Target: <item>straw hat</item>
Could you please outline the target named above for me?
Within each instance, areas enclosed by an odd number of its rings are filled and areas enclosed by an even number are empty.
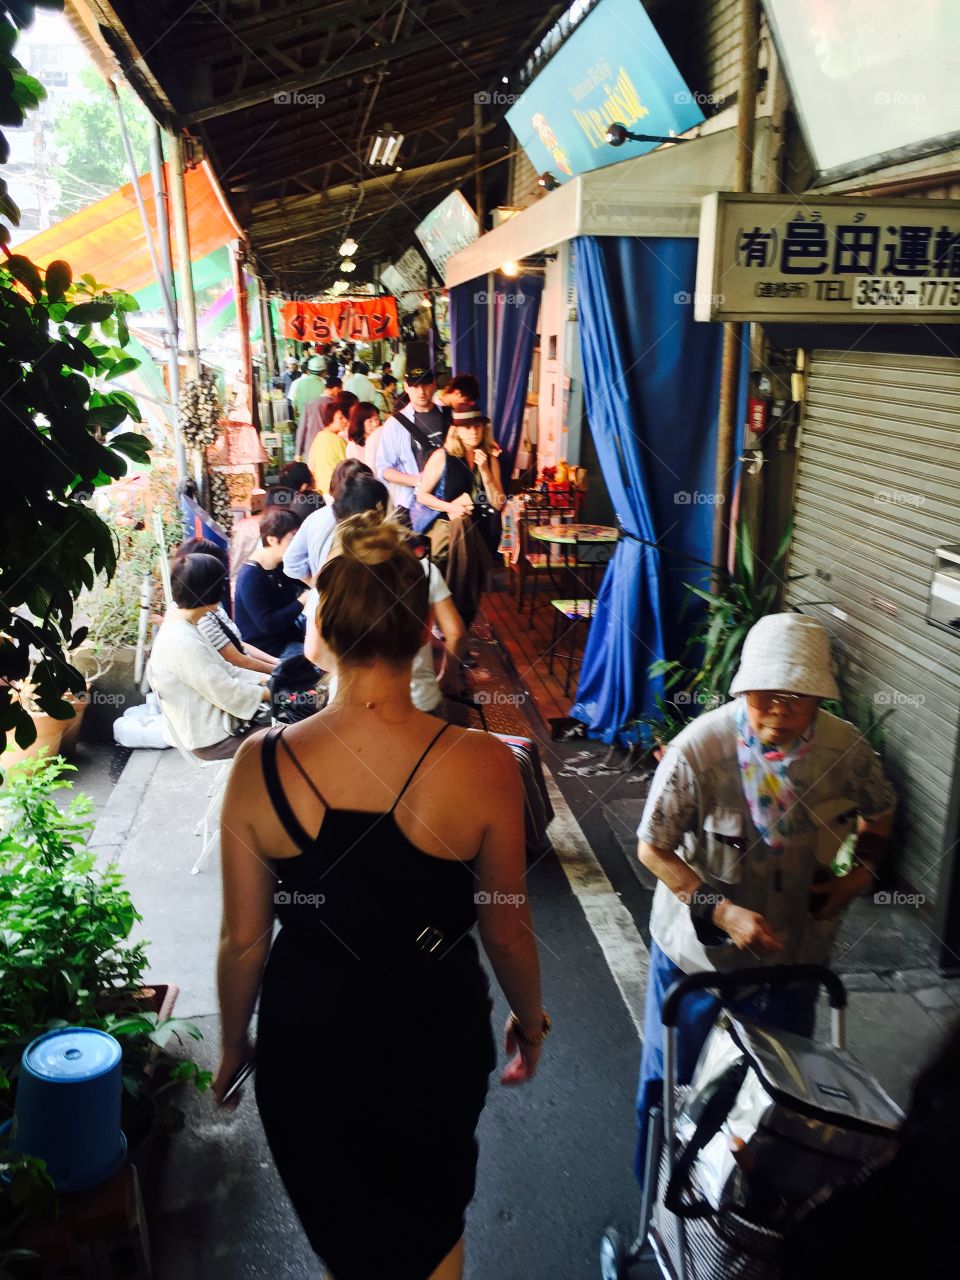
[[[835,699],[841,696],[832,671],[829,634],[821,624],[809,616],[791,612],[769,615],[763,618],[752,627],[745,640],[739,669],[730,689],[731,695],[752,691],[781,691]]]

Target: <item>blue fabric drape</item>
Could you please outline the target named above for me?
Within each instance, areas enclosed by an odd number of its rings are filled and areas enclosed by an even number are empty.
[[[500,279],[496,287],[494,386],[494,405],[492,419],[495,439],[503,451],[499,462],[502,481],[507,482],[512,475],[525,406],[543,284],[541,276],[527,276],[516,279]]]
[[[663,681],[646,676],[650,662],[676,655],[683,638],[677,618],[686,596],[684,583],[702,584],[704,572],[692,563],[711,559],[716,426],[722,327],[692,320],[697,240],[581,237],[576,240],[576,275],[586,409],[604,479],[625,534],[605,575],[586,645],[577,695],[571,714],[587,724],[591,735],[607,742],[628,740],[625,725],[635,716],[654,711]],[[642,546],[637,537],[659,544],[660,549]]]
[[[480,387],[480,407],[485,413],[490,412],[486,403],[488,330],[487,281],[482,276],[452,287],[449,291],[449,312],[453,369],[454,374],[469,373],[477,377]]]

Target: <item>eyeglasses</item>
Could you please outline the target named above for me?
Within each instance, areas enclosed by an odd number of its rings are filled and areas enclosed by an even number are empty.
[[[747,699],[750,705],[762,710],[766,710],[779,706],[787,711],[796,712],[811,700],[811,695],[770,691],[753,691],[747,694]]]

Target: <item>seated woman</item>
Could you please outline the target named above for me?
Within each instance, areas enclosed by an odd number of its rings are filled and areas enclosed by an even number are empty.
[[[284,554],[300,524],[296,516],[284,508],[271,508],[264,513],[260,526],[260,544],[240,571],[236,582],[234,600],[235,619],[243,639],[279,659],[302,651],[303,631],[300,620],[306,593],[303,583],[295,581],[284,574],[281,567]]]
[[[244,644],[223,604],[218,602],[216,609],[206,613],[198,620],[197,627],[201,634],[222,657],[233,666],[270,675],[278,664],[278,659],[254,646]],[[193,538],[181,543],[175,554],[175,559],[180,559],[187,555],[200,554],[212,556],[220,561],[225,571],[228,567],[225,550],[213,541],[203,538]]]
[[[460,692],[460,664],[466,644],[466,629],[452,600],[451,593],[436,565],[424,558],[421,562],[428,581],[429,627],[438,629],[443,634],[444,652],[439,678],[435,670],[432,645],[427,638],[414,658],[411,673],[411,701],[416,709],[443,718],[443,696],[457,696]],[[359,473],[348,480],[335,507],[338,529],[354,516],[365,515],[370,527],[384,520],[389,506],[389,495],[385,485],[371,476]],[[307,629],[304,650],[306,658],[320,666],[323,649],[316,623],[319,598],[317,591],[312,590],[305,607]],[[335,535],[327,560],[341,554],[341,538]],[[336,694],[336,675],[330,682],[330,699]]]
[[[147,675],[179,743],[204,760],[228,759],[234,755],[247,732],[266,724],[270,695],[265,685],[268,675],[231,665],[204,639],[198,628],[199,621],[219,608],[226,574],[222,563],[211,555],[195,554],[175,558],[170,567],[171,587],[175,608],[167,613],[155,639]]]
[[[294,461],[284,466],[279,473],[277,484],[268,491],[266,506],[285,506],[302,521],[308,515],[324,506],[324,497],[314,489],[312,473],[306,463]]]

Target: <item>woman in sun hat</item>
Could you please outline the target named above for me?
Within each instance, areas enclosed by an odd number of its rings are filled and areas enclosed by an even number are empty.
[[[658,879],[651,916],[651,946],[637,1112],[640,1135],[636,1169],[642,1179],[647,1115],[662,1090],[661,1001],[672,983],[683,974],[706,969],[726,970],[760,965],[828,962],[842,909],[873,884],[888,843],[896,798],[874,751],[855,726],[822,709],[821,700],[839,698],[826,629],[814,619],[796,612],[763,617],[748,633],[728,704],[700,715],[671,742],[655,774],[638,831],[640,861]],[[760,988],[738,1008],[749,1017],[806,1036],[813,1030],[816,989],[806,985],[778,989]],[[702,992],[684,1001],[678,1033],[678,1081],[687,1084],[718,1007],[716,999]],[[840,845],[851,832],[857,832],[852,871],[839,878],[828,870]]]

